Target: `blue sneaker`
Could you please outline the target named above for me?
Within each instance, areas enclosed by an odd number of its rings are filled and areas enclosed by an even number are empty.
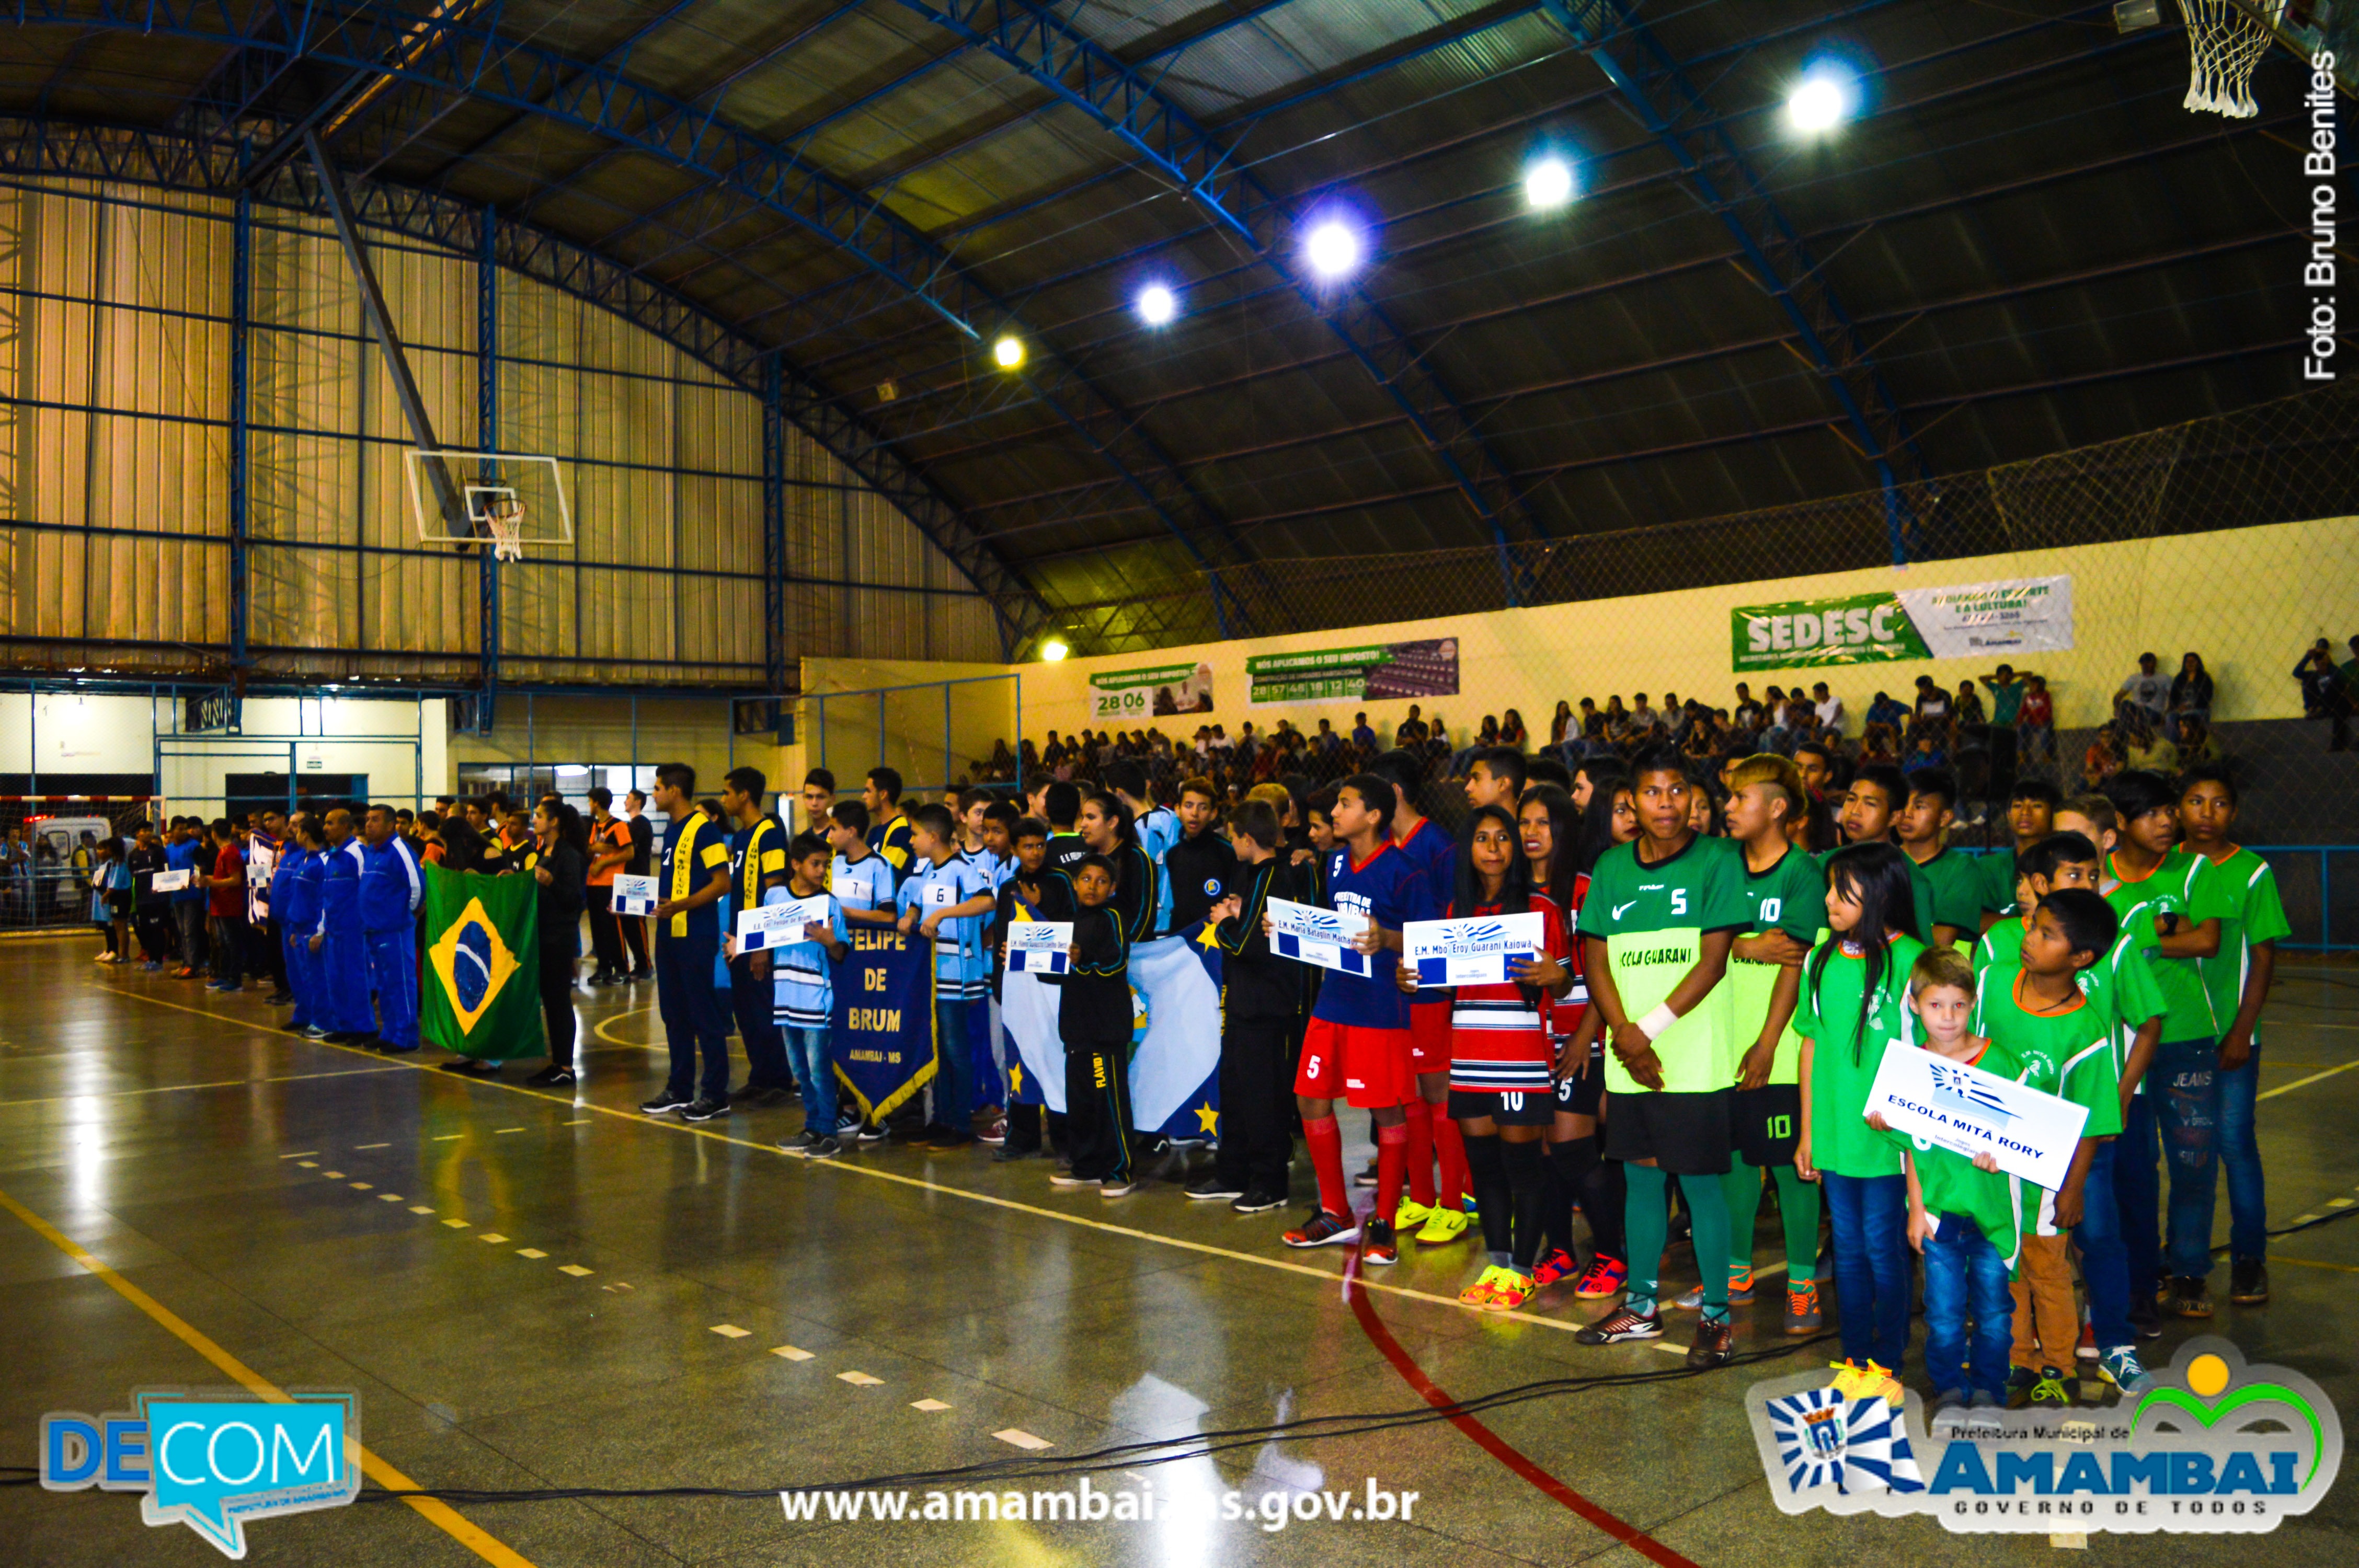
[[[2131,1346],[2121,1346],[2106,1352],[2099,1359],[2099,1369],[2103,1378],[2126,1394],[2142,1394],[2151,1386],[2152,1380]]]

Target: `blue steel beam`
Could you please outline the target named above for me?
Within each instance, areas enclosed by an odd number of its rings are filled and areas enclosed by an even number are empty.
[[[841,401],[788,366],[783,396],[788,418],[910,520],[994,607],[1004,647],[1016,648],[1056,622],[1058,612],[966,524],[958,508]],[[715,371],[743,391],[759,393],[765,360],[772,352],[677,294],[548,232],[505,221],[496,235],[501,265],[626,319]],[[28,177],[63,177],[232,197],[243,188],[235,154],[215,138],[197,138],[144,129],[0,118],[0,173]],[[356,221],[472,257],[481,246],[481,209],[432,192],[372,181],[345,182]],[[321,216],[317,189],[283,169],[254,190],[257,202]]]
[[[306,16],[291,24],[270,4],[257,15],[236,8],[234,0],[18,0],[17,25],[75,26],[204,42],[238,51],[244,79],[296,52],[333,70],[366,71],[546,117],[719,181],[756,207],[785,219],[887,281],[971,340],[1013,330],[1035,348],[1023,380],[1091,453],[1108,464],[1216,585],[1220,567],[1249,564],[1255,557],[1131,414],[1097,386],[1081,367],[1058,357],[1045,337],[1025,331],[1016,311],[954,264],[951,256],[888,208],[720,116],[717,103],[689,103],[605,69],[498,33],[504,0],[492,0],[455,18],[441,12],[420,44],[420,19],[381,0],[344,6],[335,17]],[[1214,587],[1207,601],[1219,634],[1251,629],[1252,617],[1232,628],[1234,596]]]
[[[1225,146],[1136,71],[1049,11],[1022,0],[898,0],[902,5],[1025,73],[1062,101],[1090,114],[1291,284],[1306,306],[1345,344],[1357,362],[1400,408],[1471,511],[1496,545],[1506,601],[1514,606],[1525,596],[1508,550],[1511,528],[1528,537],[1545,536],[1525,510],[1506,466],[1495,457],[1408,336],[1373,298],[1359,287],[1326,288],[1303,274],[1289,251],[1289,215]]]
[[[1892,392],[1867,343],[1842,305],[1821,268],[1701,95],[1646,24],[1629,14],[1620,0],[1543,0],[1544,7],[1624,97],[1635,115],[1685,175],[1698,201],[1727,228],[1745,256],[1753,279],[1785,313],[1806,356],[1857,436],[1886,498],[1888,541],[1895,566],[1907,564],[1907,530],[1900,486],[1930,473],[1905,411]],[[1624,59],[1625,39],[1654,60],[1652,73],[1633,69]],[[1681,128],[1690,117],[1709,127],[1701,132]],[[1667,91],[1662,97],[1649,88],[1648,76]]]
[[[486,455],[500,452],[498,220],[495,210],[488,205],[480,212],[478,254],[476,258],[478,449]],[[502,633],[501,565],[495,550],[484,549],[477,556],[480,689],[474,715],[477,734],[490,734],[495,728],[500,678]],[[495,482],[488,460],[481,467],[481,483]]]

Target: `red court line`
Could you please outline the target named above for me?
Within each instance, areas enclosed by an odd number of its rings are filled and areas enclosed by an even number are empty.
[[[1695,1568],[1699,1565],[1572,1490],[1510,1444],[1470,1413],[1451,1413],[1446,1418],[1472,1441],[1531,1486],[1602,1530],[1665,1568]],[[1390,1332],[1376,1313],[1368,1293],[1358,1287],[1356,1256],[1349,1260],[1345,1279],[1345,1295],[1363,1331],[1408,1384],[1434,1408],[1448,1410],[1455,1401],[1428,1377]]]

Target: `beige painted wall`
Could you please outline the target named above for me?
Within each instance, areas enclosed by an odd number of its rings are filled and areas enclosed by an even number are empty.
[[[1090,726],[1089,674],[1205,661],[1214,669],[1216,711],[1162,723],[1168,733],[1191,733],[1199,721],[1271,728],[1281,716],[1308,730],[1324,717],[1344,730],[1363,706],[1385,732],[1405,713],[1406,702],[1247,706],[1245,660],[1252,654],[1452,635],[1460,640],[1462,695],[1424,703],[1448,719],[1454,738],[1468,740],[1482,717],[1515,706],[1542,741],[1556,700],[1645,691],[1658,705],[1666,688],[1727,707],[1734,701],[1728,611],[1739,604],[2057,574],[2073,577],[2075,647],[2016,662],[2049,676],[2062,727],[2099,723],[2140,652],[2157,652],[2169,674],[2188,649],[2202,654],[2216,683],[2215,715],[2229,719],[2299,717],[2299,689],[2288,674],[2309,643],[2322,633],[2341,643],[2359,628],[2359,518],[2335,518],[2172,537],[1991,556],[1919,565],[1904,572],[1873,568],[1620,599],[1160,650],[1155,653],[1024,666],[1024,730],[1030,737]],[[1905,697],[1921,672],[1954,689],[1961,679],[1987,673],[1991,660],[1931,660],[1749,676],[1753,687],[1825,678],[1855,717],[1880,688]]]

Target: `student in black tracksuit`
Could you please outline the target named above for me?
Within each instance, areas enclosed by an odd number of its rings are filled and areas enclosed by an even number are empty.
[[[1052,888],[1070,898],[1070,883],[1060,879],[1052,881],[1046,870],[1048,828],[1038,818],[1020,818],[1009,833],[1016,867],[997,891],[995,930],[999,939],[994,948],[993,995],[1003,1001],[1006,969],[1006,935],[1015,923],[1070,917],[1052,915],[1049,894]],[[992,1157],[996,1163],[1036,1157],[1042,1152],[1040,1105],[1017,1103],[1008,1083],[1000,1086],[1007,1097],[1006,1137]],[[1010,1047],[1010,1065],[1017,1060]],[[1069,901],[1055,907],[1070,909]]]
[[[1072,872],[1075,933],[1069,974],[1051,978],[1060,986],[1060,1033],[1066,1056],[1067,1130],[1072,1168],[1051,1176],[1052,1184],[1064,1187],[1096,1186],[1104,1198],[1121,1197],[1131,1192],[1136,1182],[1128,1130],[1131,1116],[1127,1070],[1134,1011],[1126,970],[1129,941],[1114,903],[1116,871],[1107,858],[1093,853],[1082,859]]]
[[[1263,923],[1268,898],[1290,898],[1296,891],[1276,814],[1266,802],[1247,801],[1231,823],[1239,863],[1222,900],[1212,907],[1214,936],[1223,955],[1223,1032],[1219,1068],[1220,1136],[1212,1175],[1186,1188],[1189,1198],[1203,1200],[1227,1199],[1235,1213],[1257,1213],[1287,1205],[1291,1141],[1288,1111],[1292,1100],[1287,1043],[1302,1008],[1301,965],[1270,953]]]

